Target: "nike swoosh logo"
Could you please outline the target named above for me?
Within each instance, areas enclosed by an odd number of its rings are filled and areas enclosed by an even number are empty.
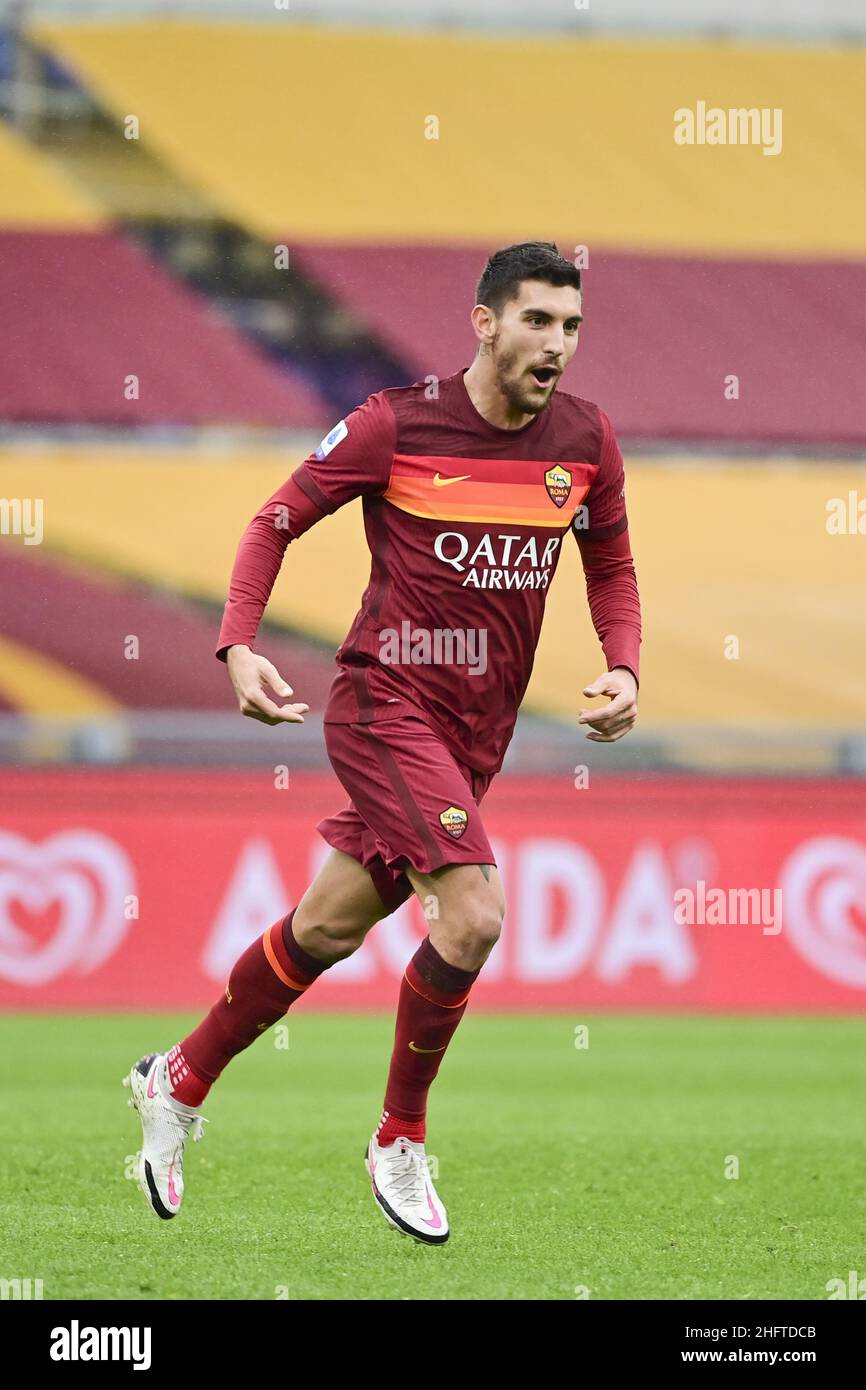
[[[157,1062],[154,1066],[148,1078],[147,1091],[147,1098],[153,1098],[157,1095],[154,1086],[158,1064]]]
[[[462,475],[458,477],[443,477],[437,472],[433,478],[433,483],[435,487],[440,487],[449,485],[449,484],[470,479],[473,475]]]
[[[443,1050],[447,1047],[447,1043],[438,1048],[428,1049],[417,1047],[414,1043],[414,1041],[410,1041],[409,1046],[410,1049],[417,1053],[424,1054],[431,1054]]]
[[[428,1198],[428,1207],[431,1214],[431,1219],[423,1218],[425,1224],[435,1229],[440,1229],[442,1225],[442,1219],[436,1211],[433,1204],[432,1196],[428,1187],[426,1190]]]
[[[179,1206],[181,1200],[176,1191],[173,1180],[174,1160],[169,1168],[168,1190],[169,1202],[174,1206]]]

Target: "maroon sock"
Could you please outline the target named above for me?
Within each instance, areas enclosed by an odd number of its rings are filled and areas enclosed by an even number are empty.
[[[282,1017],[290,1007],[328,967],[328,963],[316,959],[297,944],[292,931],[293,912],[274,924],[241,955],[233,967],[225,990],[198,1027],[169,1053],[169,1072],[174,1098],[187,1105],[198,1105],[230,1060]]]
[[[389,1144],[402,1135],[415,1142],[423,1143],[426,1136],[426,1107],[429,1088],[436,1076],[447,1046],[467,1006],[470,988],[479,973],[462,970],[445,962],[427,936],[409,962],[401,984],[396,1022],[395,1036],[382,1117],[377,1134],[378,1144]]]

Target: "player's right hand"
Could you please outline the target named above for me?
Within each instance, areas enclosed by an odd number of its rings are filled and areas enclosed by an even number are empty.
[[[229,648],[226,661],[228,672],[242,713],[246,716],[271,725],[287,722],[304,722],[302,714],[310,709],[306,703],[277,706],[264,692],[268,689],[282,697],[293,695],[293,690],[282,678],[272,663],[262,656],[256,654],[247,646],[238,644]]]

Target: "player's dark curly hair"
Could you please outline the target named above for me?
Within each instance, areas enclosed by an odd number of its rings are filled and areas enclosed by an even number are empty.
[[[518,294],[520,283],[527,279],[536,279],[555,286],[570,285],[581,290],[581,272],[575,265],[560,255],[554,243],[533,241],[512,245],[497,251],[489,258],[477,287],[476,303],[485,305],[496,313],[500,313],[503,305]]]

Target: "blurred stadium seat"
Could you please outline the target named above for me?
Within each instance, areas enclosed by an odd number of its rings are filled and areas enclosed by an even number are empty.
[[[74,6],[34,6],[19,47],[29,85],[24,101],[9,75],[3,87],[0,290],[9,312],[0,357],[4,492],[43,496],[49,521],[39,565],[21,550],[8,573],[61,585],[46,560],[79,565],[83,579],[125,600],[129,581],[186,612],[191,652],[205,654],[242,524],[342,412],[377,387],[452,372],[472,359],[467,317],[477,276],[491,246],[527,235],[555,236],[566,253],[586,247],[586,326],[567,387],[606,406],[627,449],[631,517],[647,621],[640,740],[650,764],[676,731],[713,731],[713,753],[698,738],[694,758],[723,762],[730,735],[771,731],[799,742],[798,765],[835,765],[859,729],[866,662],[858,540],[827,534],[826,505],[861,488],[866,422],[862,166],[866,152],[864,56],[851,48],[664,38],[534,36],[527,45],[511,34],[321,28],[307,23],[233,23],[230,39],[193,4],[177,7],[178,19],[79,20]],[[354,507],[308,536],[278,583],[268,616],[305,643],[304,697],[320,699],[324,653],[342,638],[366,578],[366,551]],[[568,720],[595,653],[576,555],[565,555],[525,708],[543,720]],[[670,139],[672,109],[697,97],[747,103],[756,91],[785,114],[785,151],[774,159],[744,145],[708,161]],[[149,673],[163,707],[218,709],[222,672],[216,666],[196,682],[171,666]],[[46,627],[27,621],[5,586],[9,636],[34,659],[65,663]],[[518,79],[528,91],[565,93],[567,105],[537,127],[508,95]],[[123,707],[147,708],[149,685],[133,689],[127,673],[100,683]],[[96,676],[104,655],[95,638],[78,650],[82,675]],[[90,441],[50,439],[48,426],[96,430]],[[142,449],[135,436],[143,427],[174,431]],[[723,642],[733,633],[749,659],[726,660]],[[4,703],[14,710],[24,684],[6,678]],[[766,756],[782,770],[793,760],[770,739]],[[123,395],[129,372],[141,378],[138,399]],[[438,139],[423,137],[431,113],[439,119]],[[734,400],[723,389],[732,373],[740,385]],[[133,113],[140,138],[123,138]],[[289,274],[273,266],[284,246]],[[15,74],[7,30],[6,71]]]

